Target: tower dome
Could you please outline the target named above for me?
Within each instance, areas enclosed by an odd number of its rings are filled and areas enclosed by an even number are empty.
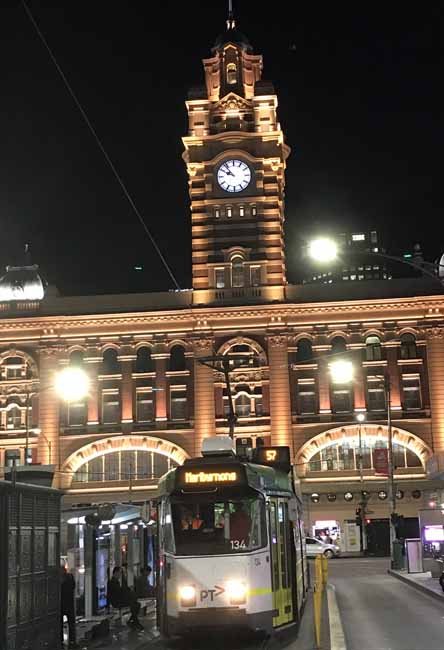
[[[38,272],[39,266],[31,263],[30,258],[29,249],[27,245],[25,248],[25,257],[24,264],[19,266],[7,266],[5,275],[0,278],[0,302],[23,300],[39,300],[43,299],[45,292],[43,282]]]

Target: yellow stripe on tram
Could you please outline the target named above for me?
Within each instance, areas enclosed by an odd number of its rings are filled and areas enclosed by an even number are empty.
[[[272,591],[271,587],[264,587],[266,588],[262,588],[252,589],[247,592],[251,596],[255,596],[271,594],[273,592]]]

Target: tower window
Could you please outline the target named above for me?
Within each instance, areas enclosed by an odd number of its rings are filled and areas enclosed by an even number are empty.
[[[215,280],[216,288],[224,288],[225,286],[225,269],[223,268],[217,268],[219,269],[215,269]]]
[[[261,278],[260,267],[251,267],[251,286],[259,286],[261,283]]]
[[[244,270],[243,261],[241,257],[235,257],[232,261],[232,287],[243,287],[245,282],[244,281]]]
[[[256,216],[257,214],[257,208],[256,206],[252,206],[251,211],[252,216]]]
[[[244,206],[240,206],[239,209],[239,216],[242,217],[245,215],[245,210]]]
[[[215,207],[214,214],[215,218],[220,218],[220,209],[218,206],[216,209]]]
[[[232,216],[232,207],[227,207],[226,210],[226,216],[229,218],[233,217]]]
[[[226,70],[227,78],[227,83],[231,85],[236,84],[237,80],[237,71],[236,64],[234,63],[229,63],[227,66]]]

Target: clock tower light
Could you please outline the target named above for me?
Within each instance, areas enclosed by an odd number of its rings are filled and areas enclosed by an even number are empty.
[[[186,102],[189,123],[188,134],[183,140],[185,150],[183,156],[188,171],[192,226],[192,266],[194,302],[200,304],[228,301],[263,300],[283,300],[286,281],[284,243],[284,208],[285,162],[290,152],[277,119],[277,99],[272,83],[262,80],[262,56],[254,54],[247,38],[237,29],[230,4],[226,29],[216,40],[211,57],[203,60],[206,86],[191,89]]]

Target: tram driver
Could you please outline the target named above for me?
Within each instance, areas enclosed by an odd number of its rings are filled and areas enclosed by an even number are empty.
[[[243,502],[234,502],[234,511],[230,515],[230,541],[248,544],[248,540],[250,533],[252,521],[250,515],[245,511]]]

